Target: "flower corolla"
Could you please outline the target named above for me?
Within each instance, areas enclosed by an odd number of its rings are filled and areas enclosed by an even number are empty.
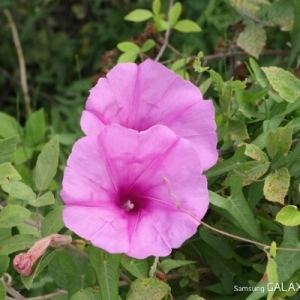
[[[214,119],[214,109],[212,101],[203,99],[202,95],[198,88],[190,82],[180,77],[170,70],[161,64],[148,59],[139,65],[132,63],[122,63],[117,65],[107,74],[107,78],[100,78],[96,86],[91,89],[81,120],[81,125],[82,129],[86,135],[98,133],[106,126],[112,124],[118,124],[124,127],[140,131],[146,130],[157,124],[165,125],[169,128],[177,135],[189,141],[191,145],[196,152],[202,164],[204,171],[216,163],[218,155],[216,148],[217,138],[215,130],[216,126]]]
[[[203,167],[196,153],[187,140],[180,137],[164,125],[155,125],[146,130],[140,131],[126,128],[116,124],[106,126],[96,134],[90,134],[76,142],[68,159],[64,175],[61,195],[66,205],[63,211],[63,218],[65,226],[83,238],[91,241],[93,245],[112,253],[123,253],[136,258],[144,258],[151,255],[160,256],[166,256],[170,254],[172,248],[179,248],[185,240],[195,234],[199,223],[196,219],[202,219],[208,208],[209,202],[206,177],[202,175]]]

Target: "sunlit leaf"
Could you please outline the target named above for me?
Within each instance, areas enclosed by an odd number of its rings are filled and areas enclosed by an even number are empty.
[[[262,69],[266,75],[272,87],[282,98],[288,102],[293,102],[300,97],[300,80],[297,78],[291,73],[290,72],[277,67],[263,67]]]
[[[201,30],[200,26],[196,23],[190,20],[180,20],[175,24],[174,29],[178,30],[178,31],[187,33],[192,32],[200,32]]]
[[[59,152],[59,142],[58,135],[56,135],[43,147],[42,151],[38,157],[36,166],[35,179],[36,186],[38,190],[42,191],[46,190],[49,186],[51,182],[57,171]]]
[[[144,9],[135,9],[124,17],[125,20],[135,22],[140,22],[145,21],[151,18],[153,15],[151,11]]]
[[[121,254],[110,254],[101,249],[91,246],[89,251],[89,255],[91,263],[96,273],[99,286],[100,286],[101,297],[104,299],[118,299],[118,289],[119,275],[118,270],[121,259]]]
[[[267,176],[265,180],[264,187],[264,194],[266,198],[270,201],[274,202],[278,202],[282,204],[284,204],[284,200],[286,195],[287,194],[290,183],[290,175],[287,168],[283,167],[282,169],[276,170]]]

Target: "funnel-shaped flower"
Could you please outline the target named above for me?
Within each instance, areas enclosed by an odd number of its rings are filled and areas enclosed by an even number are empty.
[[[160,256],[166,256],[171,252],[171,248],[179,248],[183,242],[195,233],[199,223],[188,214],[179,209],[176,205],[175,195],[181,208],[202,219],[208,208],[209,202],[206,177],[201,175],[202,167],[198,157],[187,141],[176,136],[173,131],[162,125],[156,125],[145,131],[140,132],[117,125],[110,125],[103,128],[99,135],[90,135],[77,141],[68,160],[63,179],[63,188],[61,195],[66,205],[63,212],[63,219],[66,226],[81,237],[91,241],[94,245],[112,253],[125,253],[130,256],[138,258],[144,258],[151,255]]]
[[[215,131],[216,127],[214,120],[214,108],[212,102],[208,100],[203,100],[202,94],[196,86],[178,76],[172,71],[168,69],[161,64],[150,60],[147,60],[139,65],[132,63],[127,63],[119,64],[115,67],[107,74],[107,78],[101,78],[91,92],[86,104],[86,110],[82,113],[81,126],[85,134],[99,133],[104,126],[115,123],[125,127],[141,131],[146,130],[152,126],[159,124],[167,126],[177,135],[184,138],[189,141],[200,159],[204,170],[215,164],[217,160],[217,152],[216,148],[217,138]]]

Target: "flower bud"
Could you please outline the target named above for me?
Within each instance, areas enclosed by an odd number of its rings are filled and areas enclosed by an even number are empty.
[[[60,246],[66,244],[70,244],[72,241],[72,237],[68,236],[56,234],[53,234],[49,236],[42,239],[38,241],[25,253],[21,253],[16,256],[13,261],[13,265],[16,270],[21,274],[25,276],[29,276],[32,272],[32,268],[34,264],[46,251],[49,246],[54,247]]]
[[[32,272],[32,267],[33,263],[32,261],[32,257],[26,253],[20,253],[14,258],[13,263],[14,268],[21,274],[27,276],[29,276]]]

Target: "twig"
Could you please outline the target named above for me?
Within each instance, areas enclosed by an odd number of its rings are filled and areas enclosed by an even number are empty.
[[[59,104],[59,102],[52,97],[46,93],[35,88],[31,86],[28,86],[29,91],[30,91],[40,96],[50,102],[52,102],[56,104]],[[1,67],[0,68],[0,72],[1,74],[12,82],[18,85],[21,85],[21,82],[13,76],[7,71]]]
[[[249,56],[249,54],[243,51],[238,51],[234,52],[220,53],[209,55],[205,55],[203,58],[204,61],[208,61],[228,57],[241,56],[245,56],[243,55]],[[286,56],[290,54],[290,50],[281,50],[265,49],[259,54],[262,55],[273,55]],[[197,56],[193,57],[196,58],[196,57]]]
[[[121,270],[119,270],[119,274],[120,278],[122,278],[125,282],[126,280],[126,283],[130,285],[132,283],[132,279],[131,281]]]
[[[185,57],[184,54],[183,54],[170,44],[168,42],[167,46],[169,49],[179,56],[183,58]]]
[[[7,293],[9,293],[12,297],[13,295],[14,299],[19,300],[26,300],[26,298],[24,297],[9,284],[2,280],[3,283],[5,287]]]
[[[38,228],[36,229],[41,229],[41,225],[34,222],[33,221],[25,220],[24,223],[33,227]]]
[[[17,50],[17,54],[19,63],[20,71],[21,85],[24,96],[24,99],[26,111],[28,115],[31,113],[30,97],[29,95],[27,82],[26,73],[26,68],[25,63],[24,56],[19,38],[19,37],[16,25],[9,10],[5,9],[4,8],[4,13],[6,16],[10,27],[12,32],[12,35],[16,50]]]
[[[196,272],[200,274],[210,273],[212,272],[211,268],[207,267],[201,267],[203,268],[198,268],[194,270]],[[173,272],[168,274],[166,277],[168,279],[174,279],[182,276],[182,274],[181,273],[177,271],[173,271]]]
[[[166,31],[165,34],[164,42],[160,50],[155,59],[156,62],[159,61],[159,60],[163,54],[168,44],[170,34],[171,30],[171,26],[169,22],[169,18],[167,19],[169,26]],[[175,0],[169,0],[169,7],[168,12],[170,11],[173,5],[174,1]]]
[[[59,290],[59,291],[49,294],[41,296],[34,297],[28,298],[26,299],[29,300],[44,300],[51,299],[57,296],[68,294],[68,292],[64,290]]]

